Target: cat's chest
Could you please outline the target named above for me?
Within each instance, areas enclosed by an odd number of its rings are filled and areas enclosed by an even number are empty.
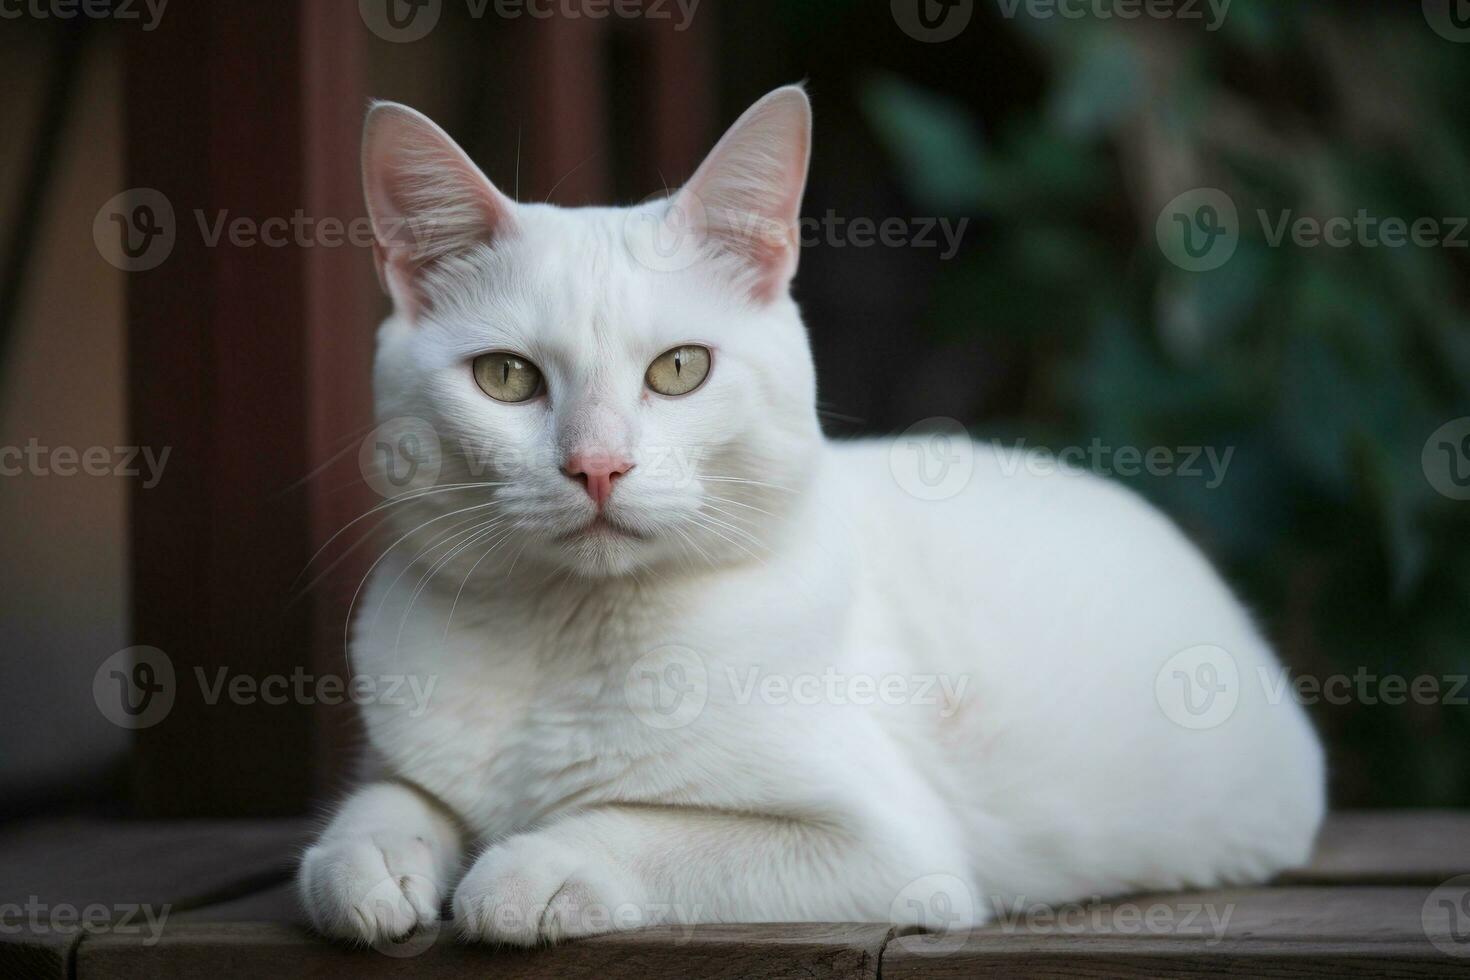
[[[382,621],[393,629],[360,629],[352,656],[358,672],[411,672],[431,692],[421,712],[394,705],[365,704],[363,712],[372,745],[392,769],[445,801],[477,834],[512,833],[568,809],[619,801],[734,808],[744,802],[729,780],[711,777],[727,769],[732,757],[756,771],[782,772],[796,764],[805,747],[830,744],[837,732],[815,731],[826,717],[787,698],[768,703],[761,683],[770,671],[816,676],[834,661],[840,604],[813,600],[809,590],[757,589],[729,586],[660,597],[611,590],[519,605],[461,603],[453,609],[427,592],[410,608],[398,610],[390,595]]]
[[[444,801],[479,834],[504,833],[529,826],[564,808],[649,799],[668,790],[668,774],[677,770],[675,732],[642,722],[628,700],[640,696],[637,652],[652,640],[632,625],[602,616],[584,631],[573,621],[554,632],[515,624],[466,616],[460,627],[422,636],[412,620],[392,651],[383,649],[372,634],[360,637],[353,654],[359,671],[404,671],[414,676],[429,694],[419,704],[366,704],[362,712],[373,748],[390,766]]]

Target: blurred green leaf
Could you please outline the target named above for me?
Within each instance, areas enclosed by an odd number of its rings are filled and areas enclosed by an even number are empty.
[[[984,163],[984,154],[973,117],[958,103],[935,95],[891,75],[871,79],[862,92],[862,103],[877,132],[895,159],[907,186],[917,199],[942,212],[974,209],[982,199],[988,175]]]

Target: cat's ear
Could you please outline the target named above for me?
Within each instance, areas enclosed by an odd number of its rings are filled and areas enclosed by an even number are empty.
[[[425,306],[423,276],[436,262],[511,232],[515,205],[492,184],[461,149],[438,125],[417,111],[397,103],[379,102],[371,107],[364,128],[362,163],[365,198],[374,234],[374,253],[380,281],[400,311],[412,321]]]
[[[766,302],[784,293],[797,268],[799,247],[799,216],[810,156],[811,112],[808,98],[800,86],[792,85],[773,90],[750,107],[730,128],[671,202],[670,217],[695,226],[714,249],[738,257],[744,264],[753,296]]]

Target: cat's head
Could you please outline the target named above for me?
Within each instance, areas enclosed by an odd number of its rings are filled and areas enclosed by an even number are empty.
[[[567,208],[516,202],[496,188],[440,128],[416,111],[390,102],[374,105],[366,124],[362,166],[379,274],[395,308],[380,330],[375,379],[379,420],[410,418],[426,421],[434,486],[412,490],[390,508],[421,542],[437,537],[442,555],[483,560],[482,571],[514,562],[567,569],[585,576],[629,575],[654,565],[701,565],[763,558],[801,497],[818,453],[814,371],[805,330],[788,290],[798,259],[797,222],[809,156],[810,108],[802,89],[788,86],[763,97],[736,122],[680,191],[633,208]]]

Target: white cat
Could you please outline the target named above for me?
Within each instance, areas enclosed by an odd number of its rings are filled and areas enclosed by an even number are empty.
[[[358,674],[435,679],[427,707],[385,698],[362,709],[377,775],[347,798],[301,864],[300,898],[321,932],[366,941],[392,939],[437,919],[447,897],[465,936],[522,945],[655,922],[854,921],[972,925],[1013,904],[1262,880],[1306,858],[1324,811],[1323,753],[1299,705],[1260,681],[1277,663],[1247,613],[1181,532],[1129,492],[1087,474],[1038,472],[992,447],[957,442],[949,452],[974,470],[942,500],[905,477],[914,446],[886,441],[828,442],[818,429],[813,361],[789,284],[797,265],[796,225],[810,151],[808,98],[791,86],[769,93],[736,122],[682,191],[633,209],[567,209],[511,202],[429,119],[399,104],[377,104],[367,121],[363,170],[381,274],[395,309],[380,331],[375,384],[380,419],[422,419],[434,482],[383,505],[403,539],[377,564],[362,595],[350,655]]]

